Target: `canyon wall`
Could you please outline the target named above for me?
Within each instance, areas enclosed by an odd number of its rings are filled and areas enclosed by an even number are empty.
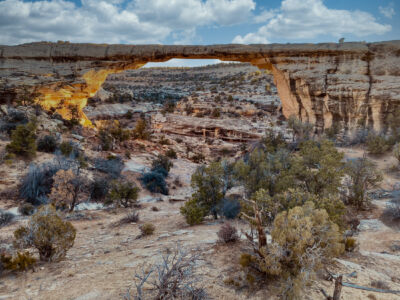
[[[334,122],[350,130],[362,125],[379,131],[386,127],[387,117],[400,106],[400,41],[374,43],[277,44],[257,45],[168,46],[158,45],[125,45],[54,43],[43,42],[11,46],[0,46],[0,102],[12,101],[21,92],[23,87],[29,87],[40,94],[37,100],[44,108],[58,110],[65,118],[70,118],[69,105],[77,105],[80,109],[85,106],[88,97],[92,97],[100,87],[108,75],[126,70],[139,68],[148,62],[160,62],[175,58],[200,59],[218,59],[226,61],[248,62],[262,69],[267,69],[272,72],[282,104],[283,114],[287,117],[294,114],[303,121],[314,123],[319,131],[330,127]],[[81,111],[82,123],[90,124]]]

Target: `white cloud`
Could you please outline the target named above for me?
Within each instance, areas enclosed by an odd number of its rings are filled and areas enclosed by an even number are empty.
[[[383,34],[391,30],[391,26],[378,23],[374,17],[369,13],[357,10],[355,11],[331,9],[325,6],[322,0],[283,0],[280,9],[276,11],[275,15],[263,26],[259,28],[257,32],[248,34],[244,36],[236,36],[233,41],[237,43],[260,43],[260,41],[276,38],[284,38],[290,40],[299,40],[312,39],[321,36],[331,36],[339,38],[347,34],[351,34],[359,37],[374,34]]]
[[[0,2],[0,44],[16,44],[28,42],[45,40],[49,41],[66,40],[73,42],[120,43],[161,43],[170,36],[178,42],[184,42],[188,43],[194,40],[196,36],[196,27],[210,25],[227,26],[247,21],[255,8],[255,0],[124,0],[81,0],[82,6],[77,6],[68,0],[58,0],[27,2],[20,0],[5,0]]]
[[[267,21],[275,16],[275,11],[273,10],[263,10],[261,13],[253,18],[254,23],[263,23]]]
[[[394,5],[395,4],[391,3],[389,5],[385,7],[379,6],[379,10],[381,14],[382,14],[386,17],[390,19],[395,15]]]

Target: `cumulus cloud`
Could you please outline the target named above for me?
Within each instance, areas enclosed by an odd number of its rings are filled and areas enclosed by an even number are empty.
[[[395,4],[391,3],[389,5],[385,7],[379,6],[379,10],[381,14],[390,19],[395,15],[394,5]]]
[[[114,0],[81,0],[81,6],[77,6],[72,2],[65,0],[58,0],[27,2],[20,0],[5,0],[0,2],[0,44],[16,44],[28,42],[45,40],[49,41],[66,40],[73,42],[120,43],[161,43],[168,37],[176,37],[176,41],[184,41],[188,42],[194,39],[196,34],[196,27],[207,25],[229,26],[243,22],[249,19],[256,5],[254,0]]]
[[[325,6],[322,0],[283,0],[280,9],[276,11],[274,16],[268,20],[266,24],[259,28],[257,32],[248,34],[243,36],[238,35],[232,41],[236,43],[259,43],[268,39],[279,38],[284,38],[290,40],[302,40],[315,38],[319,36],[328,35],[339,38],[346,34],[350,34],[361,37],[373,34],[383,34],[391,30],[391,26],[378,23],[374,17],[369,13],[357,10],[355,11],[331,9]]]

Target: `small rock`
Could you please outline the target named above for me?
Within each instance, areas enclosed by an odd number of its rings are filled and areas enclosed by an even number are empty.
[[[146,197],[144,197],[140,199],[139,198],[139,203],[151,203],[160,202],[162,201],[160,197],[144,196]]]
[[[92,291],[76,298],[73,300],[89,300],[98,298],[98,297],[102,295],[99,292],[95,290],[96,291]]]
[[[172,233],[172,235],[177,236],[187,234],[192,234],[193,232],[193,230],[187,230],[181,229],[183,230],[179,230]]]
[[[158,240],[164,238],[166,238],[172,236],[168,233],[164,233],[164,234],[159,235]]]
[[[81,136],[76,134],[71,134],[71,138],[72,137],[77,140],[79,141],[83,141],[84,139],[85,138]]]

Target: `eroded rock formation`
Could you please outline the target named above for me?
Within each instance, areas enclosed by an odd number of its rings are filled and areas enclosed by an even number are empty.
[[[37,100],[47,109],[55,108],[68,119],[69,115],[68,105],[77,105],[82,109],[86,104],[87,98],[93,96],[109,74],[131,69],[136,69],[148,62],[166,61],[172,58],[213,59],[248,62],[262,69],[268,69],[273,73],[285,116],[296,115],[302,120],[314,123],[320,129],[330,127],[333,122],[339,122],[348,129],[352,129],[359,125],[372,127],[378,130],[385,128],[387,116],[400,105],[400,41],[391,41],[378,43],[306,44],[180,46],[145,45],[140,46],[124,45],[53,43],[42,42],[13,46],[0,46],[0,78],[2,101],[15,97],[23,85],[30,86],[43,95]]]

